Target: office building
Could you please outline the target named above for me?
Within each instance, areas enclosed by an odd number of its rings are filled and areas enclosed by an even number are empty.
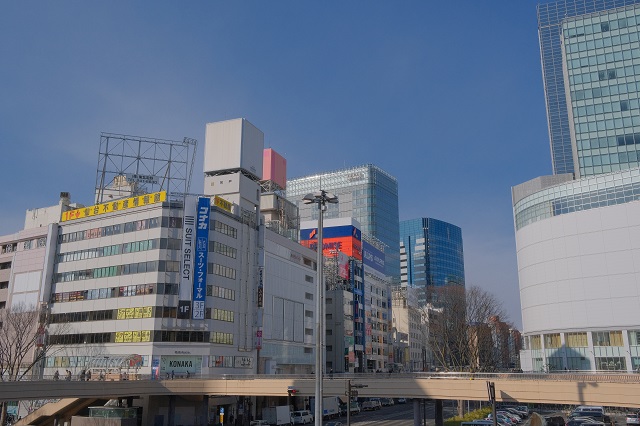
[[[360,372],[387,371],[392,360],[390,332],[391,318],[390,282],[385,273],[385,258],[382,244],[362,233],[359,224],[352,218],[325,219],[323,229],[323,254],[325,258],[326,312],[326,369],[336,372]],[[317,251],[317,221],[301,222],[300,243]]]
[[[139,193],[142,189],[123,172],[99,192],[108,198],[92,206],[71,203],[69,193],[62,193],[58,205],[27,211],[24,230],[0,238],[0,310],[21,304],[47,313],[46,345],[51,348],[41,368],[34,369],[31,374],[51,378],[57,370],[63,376],[68,369],[75,378],[88,369],[94,377],[163,379],[224,374],[311,373],[315,358],[314,331],[316,273],[315,252],[265,227],[260,215],[263,133],[244,119],[207,124],[204,168],[205,194],[173,197],[165,191]],[[244,400],[224,396],[198,400],[176,399],[173,422],[191,422],[193,418],[219,412],[220,406],[236,417],[250,409]],[[167,417],[171,402],[162,396],[135,403],[144,407],[143,424],[151,424],[153,412]],[[131,189],[128,197],[111,199],[108,195],[120,197],[126,187]],[[156,182],[153,176],[143,177],[149,182]]]
[[[573,17],[586,15],[628,5],[635,4],[638,0],[562,0],[539,4],[537,10],[541,60],[551,152],[553,174],[575,173],[575,160],[571,136],[572,121],[570,117],[571,107],[567,107],[566,88],[566,77],[563,72],[562,25]]]
[[[448,285],[465,285],[462,232],[460,228],[446,222],[431,218],[419,218],[401,221],[400,225],[401,284],[418,289],[418,304],[423,307],[428,303],[433,303],[433,290]]]
[[[301,201],[304,195],[322,190],[329,191],[338,197],[339,202],[335,204],[328,204],[325,214],[325,218],[354,218],[360,225],[363,233],[380,241],[385,245],[385,260],[386,274],[398,282],[400,275],[400,268],[398,247],[399,223],[398,196],[398,186],[396,178],[374,165],[370,164],[333,171],[315,174],[287,180],[286,198],[299,206],[300,221],[318,220],[318,206],[303,204]]]
[[[514,187],[512,193],[523,326],[523,347],[520,362],[524,371],[549,371],[569,369],[631,371],[640,367],[640,313],[637,309],[640,298],[640,268],[635,260],[640,254],[635,237],[640,230],[637,218],[640,211],[640,173],[635,135],[639,133],[638,106],[640,63],[638,32],[640,21],[640,5],[630,1],[559,1],[538,6],[541,37],[541,49],[555,176],[542,176]],[[555,126],[566,122],[568,133],[562,131],[562,144],[570,147],[571,155],[558,156]]]

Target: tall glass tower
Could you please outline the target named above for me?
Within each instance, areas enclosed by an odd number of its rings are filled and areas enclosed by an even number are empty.
[[[419,218],[400,221],[401,284],[426,290],[419,292],[419,303],[423,305],[432,301],[430,296],[433,289],[448,285],[465,285],[463,245],[461,228],[446,222],[430,218]]]
[[[574,173],[575,169],[571,138],[571,125],[565,92],[565,79],[563,73],[563,55],[561,34],[563,21],[568,18],[592,13],[637,3],[639,0],[560,0],[555,2],[540,4],[537,9],[538,21],[538,29],[540,45],[543,77],[553,170],[554,174]]]
[[[400,267],[398,241],[399,228],[398,185],[396,178],[374,165],[369,164],[360,166],[295,178],[287,181],[286,197],[290,201],[298,204],[300,211],[300,221],[318,220],[318,209],[301,203],[302,198],[308,193],[316,192],[321,189],[331,192],[337,196],[339,201],[337,204],[328,204],[324,215],[325,219],[344,217],[350,217],[355,219],[360,223],[362,232],[381,241],[385,246],[384,250],[386,275],[390,276],[394,282],[399,282],[400,274]]]

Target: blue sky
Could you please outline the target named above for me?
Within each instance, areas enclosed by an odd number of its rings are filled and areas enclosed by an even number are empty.
[[[72,201],[91,205],[95,186],[100,132],[108,132],[180,140],[186,136],[201,141],[191,190],[201,191],[205,123],[239,117],[246,118],[265,133],[265,144],[288,158],[288,177],[370,163],[376,164],[399,179],[400,218],[433,217],[462,227],[467,285],[477,285],[495,294],[504,304],[511,320],[520,328],[521,323],[510,187],[534,177],[552,173],[537,37],[536,1],[468,1],[336,2],[268,1],[116,1],[102,2],[68,1],[45,2],[5,1],[0,6],[0,164],[5,176],[0,207],[0,236],[18,231],[23,226],[25,210],[56,204],[61,190],[71,192]]]

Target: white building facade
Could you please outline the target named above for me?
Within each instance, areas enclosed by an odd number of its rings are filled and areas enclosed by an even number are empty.
[[[629,170],[546,186],[539,181],[526,183],[514,189],[514,209],[519,280],[522,307],[524,348],[521,354],[521,366],[524,371],[585,370],[612,370],[629,371],[636,370],[640,365],[640,243],[640,169]]]

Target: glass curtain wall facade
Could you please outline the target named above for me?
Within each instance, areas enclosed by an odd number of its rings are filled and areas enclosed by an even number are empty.
[[[331,192],[337,196],[339,201],[337,204],[328,204],[324,215],[324,219],[353,217],[360,223],[362,232],[379,240],[385,245],[385,262],[386,274],[396,282],[400,281],[400,267],[398,243],[399,226],[398,191],[397,179],[375,165],[366,165],[296,178],[287,181],[286,197],[290,201],[297,204],[300,209],[300,221],[318,220],[318,208],[307,208],[301,203],[301,199],[308,193],[316,192],[321,189]]]
[[[553,169],[553,174],[574,173],[574,162],[572,150],[569,113],[565,93],[565,81],[563,71],[563,56],[561,44],[562,22],[568,18],[633,4],[639,0],[561,0],[554,2],[541,4],[537,6],[539,42],[540,40],[541,59],[547,114]]]
[[[605,12],[565,20],[562,25],[562,35],[565,64],[569,86],[569,99],[572,117],[572,131],[576,144],[578,163],[577,178],[640,166],[638,159],[640,148],[640,108],[638,96],[640,85],[640,4]]]
[[[443,221],[430,218],[418,218],[400,222],[401,278],[401,283],[408,286],[427,290],[448,285],[465,285],[463,244],[461,228]],[[430,291],[421,291],[418,296],[420,305],[424,306],[430,299]]]

